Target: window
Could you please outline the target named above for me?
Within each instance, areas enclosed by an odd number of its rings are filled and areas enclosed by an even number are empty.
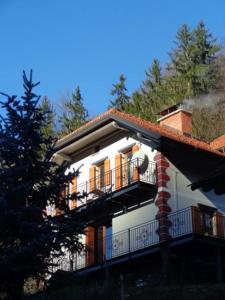
[[[122,186],[126,186],[127,185],[131,182],[132,176],[132,166],[131,162],[132,156],[132,150],[131,148],[122,153],[122,162],[121,166],[122,176]]]
[[[110,189],[111,182],[110,163],[109,159],[105,158],[100,161],[97,162],[90,167],[89,172],[89,192],[96,194],[99,194],[99,192],[106,192],[109,187]]]
[[[200,204],[199,203],[200,213],[201,231],[202,231],[201,233],[205,235],[213,235],[213,221],[214,213],[215,213],[217,209],[212,207]]]
[[[101,162],[101,163],[95,166],[95,170],[96,182],[96,187],[98,190],[102,190],[103,189],[105,184],[104,183],[105,166],[104,161]]]

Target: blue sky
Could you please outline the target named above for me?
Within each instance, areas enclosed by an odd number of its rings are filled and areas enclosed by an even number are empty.
[[[173,41],[178,29],[183,23],[187,23],[192,28],[196,26],[199,20],[204,20],[207,26],[220,43],[224,43],[225,37],[225,0],[190,0],[186,1],[176,0],[110,0],[0,0],[0,91],[19,95],[23,92],[22,87],[22,70],[33,69],[35,78],[42,83],[36,91],[42,95],[47,95],[58,109],[58,103],[63,94],[73,91],[77,85],[80,85],[85,105],[92,116],[105,111],[109,102],[112,84],[118,81],[118,77],[122,72],[127,78],[127,86],[130,93],[139,87],[145,76],[145,71],[156,56],[164,65],[168,58],[168,53],[173,46]]]

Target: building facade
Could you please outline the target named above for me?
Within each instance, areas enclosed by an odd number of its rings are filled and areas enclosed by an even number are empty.
[[[55,160],[60,164],[65,160],[71,162],[67,172],[78,174],[67,184],[65,192],[70,209],[74,210],[76,218],[86,224],[86,234],[80,238],[86,246],[87,250],[82,253],[72,255],[65,252],[60,268],[80,272],[96,272],[104,268],[124,266],[129,266],[129,262],[137,262],[145,264],[155,258],[166,271],[170,252],[173,257],[195,257],[200,249],[207,249],[207,254],[215,264],[215,276],[218,281],[222,280],[222,266],[224,246],[224,227],[225,199],[212,190],[205,192],[200,189],[191,190],[191,184],[204,176],[210,171],[224,163],[225,155],[210,145],[191,137],[191,113],[175,106],[161,113],[160,124],[156,125],[133,116],[112,109],[89,122],[74,132],[59,140],[56,146]]]

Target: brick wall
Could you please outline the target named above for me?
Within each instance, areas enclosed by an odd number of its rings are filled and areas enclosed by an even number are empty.
[[[163,126],[169,127],[178,131],[181,133],[186,133],[191,134],[192,130],[192,122],[191,113],[186,111],[180,110],[178,110],[164,117],[160,120],[160,125]]]

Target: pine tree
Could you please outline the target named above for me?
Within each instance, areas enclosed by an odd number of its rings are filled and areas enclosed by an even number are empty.
[[[40,104],[40,108],[42,112],[46,115],[46,123],[47,123],[45,128],[43,128],[43,131],[46,136],[56,136],[55,119],[56,115],[53,109],[53,106],[48,98],[48,97],[44,96]]]
[[[162,73],[160,63],[158,59],[154,59],[152,64],[150,68],[146,71],[146,78],[143,84],[142,90],[144,94],[155,89],[162,84]]]
[[[195,88],[197,94],[204,93],[208,93],[211,89],[215,88],[216,82],[216,78],[217,70],[215,66],[214,62],[216,58],[216,55],[221,48],[219,44],[216,43],[216,39],[212,35],[206,28],[204,22],[201,21],[193,32],[193,44],[194,62],[196,66],[196,74],[197,80]]]
[[[59,123],[61,123],[61,128],[60,133],[63,135],[67,134],[78,128],[88,120],[88,112],[84,106],[82,97],[79,86],[78,85],[74,93],[72,93],[71,97],[72,98],[67,101],[64,104],[65,111],[59,119]]]
[[[113,87],[111,91],[111,95],[115,97],[114,99],[110,101],[110,104],[108,108],[115,108],[121,111],[125,111],[127,108],[129,104],[130,97],[127,94],[127,89],[125,85],[126,79],[126,78],[122,73],[119,78],[119,82],[113,85]]]
[[[38,107],[39,98],[32,90],[38,85],[33,83],[31,71],[30,78],[23,74],[25,94],[19,100],[14,96],[3,95],[7,100],[0,100],[3,111],[1,116],[0,137],[0,155],[1,159],[0,168],[0,226],[4,230],[0,230],[0,291],[6,294],[8,300],[21,300],[24,282],[28,277],[40,278],[48,274],[53,258],[62,255],[61,250],[64,244],[71,252],[83,248],[79,241],[78,234],[82,230],[71,215],[64,200],[58,197],[65,181],[64,168],[56,165],[52,159],[54,151],[54,137],[45,134],[43,130],[48,124],[47,112]],[[51,218],[46,215],[45,210],[47,203],[53,203],[65,212],[59,217]]]
[[[142,99],[142,117],[148,120],[155,121],[156,121],[157,117],[157,112],[161,110],[162,110],[163,106],[168,105],[170,99],[166,93],[165,84],[165,79],[162,75],[162,72],[159,60],[155,59],[154,59],[151,66],[149,68],[146,72],[146,78],[143,82],[141,87]]]
[[[131,99],[127,107],[126,108],[126,112],[130,113],[131,114],[139,116],[137,117],[141,117],[145,114],[144,113],[143,98],[142,94],[138,91],[135,91],[132,95]]]
[[[200,22],[197,27],[197,28],[192,31],[191,32],[187,25],[183,25],[178,31],[175,43],[177,47],[170,53],[171,62],[169,64],[168,69],[174,71],[174,76],[180,79],[181,82],[186,85],[186,90],[185,97],[190,97],[209,92],[210,88],[212,88],[214,84],[214,78],[211,66],[217,52],[219,51],[220,47],[216,42],[216,41],[205,27],[204,23]]]

